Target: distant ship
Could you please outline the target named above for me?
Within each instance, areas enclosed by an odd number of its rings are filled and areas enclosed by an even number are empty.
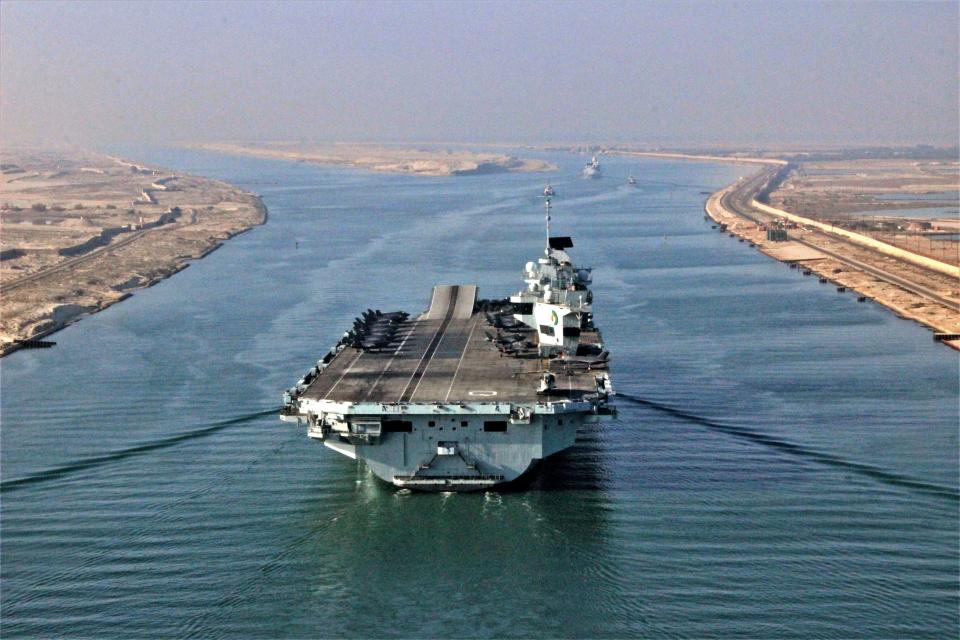
[[[402,311],[384,312],[368,309],[321,360],[284,395],[282,420],[307,424],[307,435],[339,453],[363,462],[376,476],[399,487],[429,491],[478,491],[508,483],[533,472],[543,458],[573,446],[580,426],[612,419],[616,415],[609,369],[609,355],[592,315],[592,269],[575,265],[567,252],[573,245],[570,237],[550,235],[551,199],[546,198],[547,244],[542,255],[523,266],[524,287],[508,298],[478,299],[476,285],[436,285],[429,309],[415,318]]]
[[[627,184],[631,186],[635,186],[638,184],[636,179],[633,175],[629,175],[627,180]]]
[[[548,183],[543,192],[543,196],[548,198],[551,197],[555,196],[555,191],[553,187]]]
[[[582,170],[582,177],[594,179],[602,177],[602,170],[596,156],[593,156],[590,163],[587,163]]]

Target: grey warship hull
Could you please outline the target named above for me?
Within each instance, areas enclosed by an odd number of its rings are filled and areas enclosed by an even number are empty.
[[[363,460],[375,475],[398,486],[427,490],[477,490],[515,481],[543,458],[574,445],[579,425],[608,418],[612,410],[599,404],[596,373],[583,366],[557,367],[561,382],[548,393],[537,394],[536,383],[546,363],[535,352],[505,355],[490,338],[488,313],[477,309],[475,286],[435,286],[429,311],[397,325],[395,337],[384,348],[366,350],[338,344],[322,371],[312,376],[283,417],[308,423],[308,435],[343,455]]]
[[[592,321],[591,269],[574,267],[565,250],[573,246],[569,237],[549,237],[550,199],[546,199],[547,247],[542,258],[526,264],[522,272],[527,287],[505,300],[478,300],[476,285],[439,285],[434,287],[428,310],[414,318],[404,312],[366,311],[322,359],[285,394],[282,419],[307,424],[307,435],[335,451],[364,462],[376,476],[397,486],[430,491],[481,490],[513,482],[536,467],[538,462],[573,445],[580,425],[610,419],[616,411],[609,401],[613,393],[601,334]]]

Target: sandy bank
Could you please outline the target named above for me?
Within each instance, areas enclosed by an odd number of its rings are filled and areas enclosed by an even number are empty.
[[[954,274],[954,266],[939,264],[933,270],[923,256],[912,255],[910,260],[891,250],[881,251],[870,243],[834,233],[811,221],[765,205],[749,197],[750,219],[724,204],[727,199],[738,201],[734,196],[740,188],[750,195],[744,181],[739,181],[711,195],[705,205],[705,211],[718,229],[775,259],[790,264],[804,275],[817,277],[821,284],[835,286],[839,292],[855,291],[861,301],[872,300],[891,310],[900,317],[918,322],[939,334],[955,334],[960,332],[960,312],[956,308],[960,298],[960,283]],[[773,241],[767,238],[767,229],[779,219],[789,220],[788,241]],[[941,303],[912,289],[917,287],[949,302]],[[953,348],[960,348],[956,341],[944,341]],[[897,279],[911,286],[900,286]]]
[[[224,240],[266,221],[266,209],[258,197],[222,182],[170,172],[87,152],[4,151],[2,157],[0,177],[0,355],[15,350],[17,341],[47,336],[69,324],[129,297],[131,291],[153,284],[185,268],[191,260],[200,258],[220,246]]]
[[[329,145],[318,145],[287,143],[222,143],[192,143],[191,147],[228,154],[330,165],[347,166],[377,172],[408,174],[426,176],[460,176],[512,172],[539,172],[556,170],[555,166],[545,161],[519,158],[509,155],[463,151],[398,148],[377,146],[337,144]]]
[[[784,165],[788,162],[780,159],[755,157],[736,155],[714,155],[664,152],[616,151],[608,151],[608,153],[614,155],[644,157],[714,162],[740,163],[749,164],[776,165]]]

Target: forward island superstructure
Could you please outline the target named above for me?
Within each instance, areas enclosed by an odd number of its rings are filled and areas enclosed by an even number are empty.
[[[281,419],[307,424],[309,437],[346,456],[363,461],[377,477],[401,487],[439,491],[482,490],[513,481],[534,470],[541,460],[574,444],[579,426],[612,418],[616,412],[610,401],[613,392],[608,369],[609,357],[592,317],[591,269],[575,266],[566,250],[574,245],[569,237],[550,237],[550,199],[546,198],[547,246],[542,257],[523,266],[524,288],[508,299],[478,300],[476,285],[435,285],[429,309],[414,319],[404,312],[366,311],[323,358],[285,394]]]

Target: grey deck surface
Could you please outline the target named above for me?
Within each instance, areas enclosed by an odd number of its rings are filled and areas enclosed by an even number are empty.
[[[494,344],[486,339],[484,330],[492,331],[483,312],[472,314],[476,287],[437,286],[435,290],[430,310],[415,320],[411,320],[401,326],[392,345],[381,352],[364,352],[351,348],[344,349],[304,392],[303,397],[348,402],[501,402],[530,403],[579,396],[596,391],[594,373],[556,374],[556,394],[541,397],[535,393],[540,374],[547,362],[535,357],[518,357],[502,356]]]

